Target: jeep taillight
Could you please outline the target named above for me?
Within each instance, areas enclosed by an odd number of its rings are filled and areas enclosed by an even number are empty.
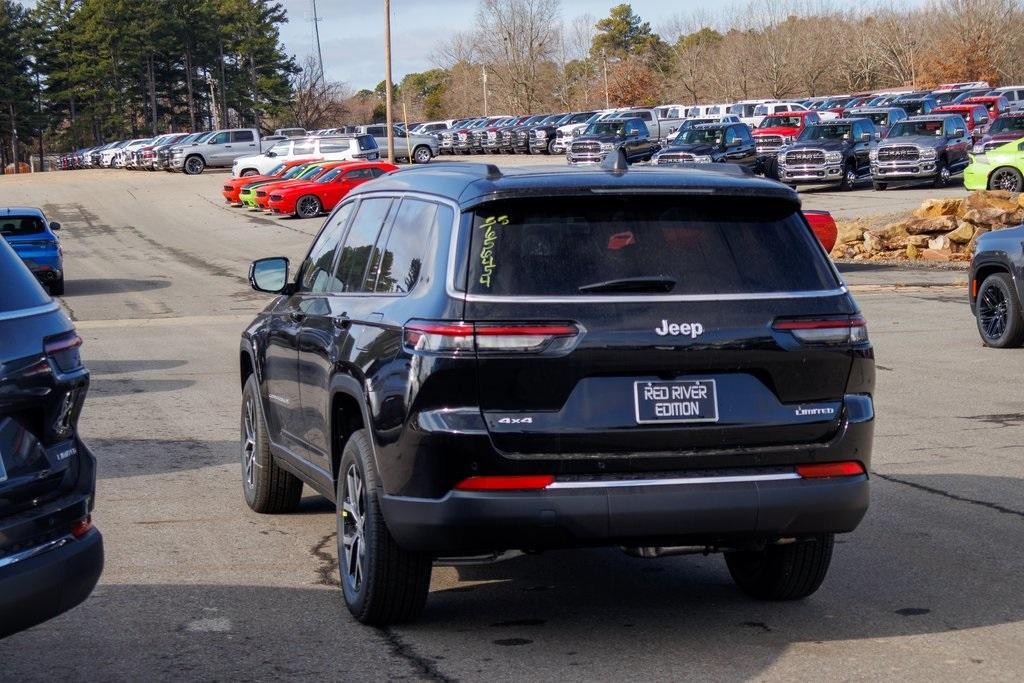
[[[529,354],[557,355],[568,352],[575,346],[581,335],[581,328],[573,323],[506,323],[410,321],[404,328],[404,344],[407,351],[419,354],[454,356],[474,352],[480,355]]]
[[[776,320],[773,326],[774,330],[788,332],[804,344],[813,345],[858,344],[868,342],[868,335],[865,320],[860,316],[847,316],[840,318],[782,319]]]

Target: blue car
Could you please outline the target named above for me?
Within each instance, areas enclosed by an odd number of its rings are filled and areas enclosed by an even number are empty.
[[[60,223],[48,221],[40,209],[27,207],[0,207],[0,233],[24,262],[33,274],[49,291],[52,296],[63,295],[65,286],[62,249],[56,233],[60,228]]]

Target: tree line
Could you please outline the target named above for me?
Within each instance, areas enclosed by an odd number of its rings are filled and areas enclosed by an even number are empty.
[[[279,41],[279,26],[288,20],[283,6],[272,0],[38,0],[32,8],[12,0],[0,0],[0,154],[5,165],[12,158],[12,136],[16,130],[20,144],[19,158],[44,144],[50,150],[65,150],[127,137],[141,137],[164,132],[207,129],[219,124],[264,127],[287,115],[293,100],[292,83],[300,70]]]
[[[993,85],[1024,83],[1024,51],[1017,49],[1024,24],[1021,0],[932,0],[907,9],[891,2],[851,3],[822,0],[757,0],[744,4],[708,3],[708,9],[674,15],[656,27],[638,15],[628,3],[612,7],[607,17],[563,18],[560,0],[480,0],[472,29],[441,40],[433,56],[437,69],[407,76],[397,85],[398,101],[406,105],[412,119],[439,119],[482,114],[486,86],[489,114],[539,112],[664,103],[688,104],[848,93],[889,88],[929,88],[945,82],[987,80]],[[352,98],[347,107],[358,119],[380,118],[380,95],[364,90]]]

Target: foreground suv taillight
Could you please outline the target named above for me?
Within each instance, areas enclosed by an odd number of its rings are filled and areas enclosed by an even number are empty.
[[[440,355],[457,355],[474,352],[481,355],[534,354],[557,355],[567,353],[577,344],[582,334],[581,328],[575,323],[557,322],[504,323],[411,321],[404,327],[404,345],[408,351],[414,353]]]
[[[842,345],[866,343],[869,339],[865,319],[860,316],[848,316],[839,318],[784,319],[776,320],[773,326],[773,330],[789,332],[798,340],[805,344],[812,345]]]
[[[60,372],[65,373],[80,369],[83,365],[79,349],[83,341],[74,331],[48,338],[44,342],[44,353],[53,360]]]

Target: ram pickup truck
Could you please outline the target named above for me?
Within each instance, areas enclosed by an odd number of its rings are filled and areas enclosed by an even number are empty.
[[[756,160],[756,152],[754,139],[748,127],[742,123],[713,123],[696,126],[680,134],[669,147],[664,148],[654,155],[651,162],[657,165],[684,163],[732,163],[753,171]]]
[[[973,154],[983,154],[990,150],[1004,145],[1009,142],[1024,138],[1024,111],[1018,111],[999,116],[992,122],[987,131],[974,145]]]
[[[935,187],[945,187],[953,175],[962,171],[968,166],[971,141],[965,122],[961,116],[954,113],[913,117],[899,122],[891,128],[886,139],[876,148],[871,151],[871,176],[875,190],[884,190],[891,182],[932,180]]]
[[[395,127],[393,136],[394,144],[394,151],[396,159],[405,159],[415,163],[427,163],[441,152],[438,139],[431,135],[408,134],[402,129]],[[387,156],[387,130],[386,125],[372,125],[358,127],[359,133],[372,136],[376,143],[377,148],[381,151],[381,156]],[[368,156],[366,160],[372,160]]]
[[[627,162],[644,161],[650,160],[660,147],[651,137],[645,122],[638,118],[615,118],[597,122],[588,127],[584,134],[573,141],[566,156],[570,166],[601,163],[609,154],[616,153],[620,148],[624,152]]]
[[[885,137],[889,128],[898,121],[906,119],[907,115],[903,109],[898,107],[873,107],[864,106],[848,110],[844,114],[842,118],[864,118],[872,120],[878,130],[880,137]]]
[[[973,141],[982,138],[989,128],[991,118],[988,111],[984,105],[978,104],[954,104],[938,106],[930,114],[957,114],[963,117],[967,127],[967,131]]]
[[[809,110],[804,105],[793,102],[772,102],[756,105],[754,106],[752,114],[739,118],[742,122],[753,128],[759,127],[764,118],[773,115],[782,115],[794,112],[801,112]]]
[[[260,133],[257,129],[248,128],[244,129],[224,129],[215,131],[203,142],[187,147],[175,147],[170,160],[170,170],[181,171],[189,175],[201,174],[207,167],[231,167],[236,158],[257,154],[263,151]]]
[[[810,184],[836,184],[843,190],[852,190],[860,179],[869,176],[871,171],[870,153],[876,143],[876,129],[871,119],[838,119],[809,126],[802,132],[797,141],[778,155],[778,174],[781,181],[789,185]]]
[[[664,142],[670,134],[678,129],[685,119],[681,118],[667,119],[658,119],[656,109],[629,109],[618,112],[613,118],[620,119],[640,119],[646,124],[651,140],[658,142]],[[720,110],[717,114],[722,115],[727,113],[725,104],[715,108]]]

